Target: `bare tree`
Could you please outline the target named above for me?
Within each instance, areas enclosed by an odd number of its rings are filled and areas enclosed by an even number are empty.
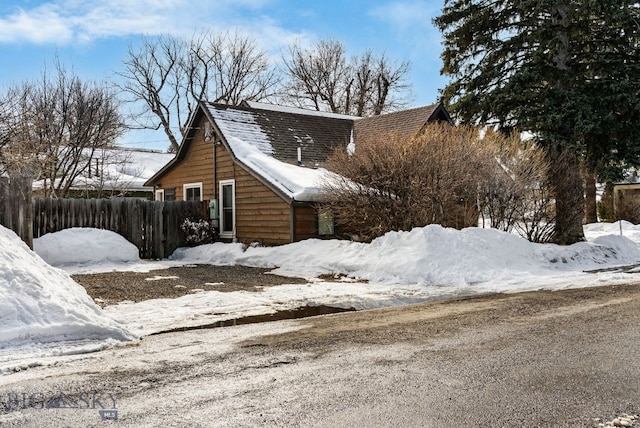
[[[257,48],[253,40],[239,35],[226,33],[207,33],[190,41],[190,62],[187,69],[193,74],[200,73],[199,78],[191,92],[192,96],[206,96],[209,101],[233,105],[237,105],[244,100],[258,101],[267,98],[273,94],[279,81],[275,68],[271,66],[266,52]]]
[[[348,59],[344,44],[334,40],[321,40],[314,47],[304,48],[298,44],[291,45],[288,56],[283,58],[285,73],[287,80],[284,90],[286,99],[297,106],[314,108],[314,110],[362,116],[378,115],[386,111],[397,110],[407,105],[411,86],[405,81],[411,66],[406,61],[397,65],[384,54],[378,54],[368,49],[364,54]]]
[[[169,139],[172,148],[177,149],[179,144],[173,131],[172,112],[176,105],[183,105],[181,99],[186,97],[178,88],[182,88],[185,84],[180,80],[183,76],[180,70],[184,52],[188,48],[182,41],[169,37],[161,37],[156,40],[144,39],[138,52],[129,46],[128,57],[124,62],[124,70],[116,73],[125,79],[120,83],[116,83],[117,87],[130,95],[132,102],[142,102],[151,114],[151,118],[145,113],[132,115],[131,120],[135,129],[163,129]],[[187,111],[194,108],[190,105],[186,105]]]
[[[162,129],[168,137],[171,151],[177,150],[180,138],[184,135],[190,117],[200,100],[206,99],[210,101],[238,105],[243,99],[259,101],[271,96],[279,81],[275,69],[271,67],[266,52],[257,48],[254,40],[236,34],[205,32],[187,41],[171,36],[162,36],[156,39],[145,39],[140,49],[129,48],[128,57],[124,62],[124,69],[117,73],[124,80],[116,85],[130,96],[129,102],[142,103],[144,110],[152,114],[134,114],[135,126],[140,129]]]
[[[487,170],[488,174],[480,183],[478,189],[478,198],[482,222],[488,221],[491,227],[505,231],[513,231],[532,242],[546,242],[551,240],[555,218],[554,201],[550,189],[548,176],[549,166],[548,158],[543,150],[532,140],[523,141],[517,133],[507,136],[489,129],[482,140],[493,152],[496,160],[494,167]]]
[[[318,111],[327,110],[333,113],[344,113],[349,109],[351,86],[351,71],[346,59],[346,52],[343,43],[330,40],[321,40],[313,49],[306,49],[297,44],[292,45],[289,49],[289,58],[283,58],[285,72],[288,77],[288,82],[286,86],[286,97],[299,107],[306,107],[311,106]]]
[[[38,165],[38,158],[33,154],[38,152],[37,148],[33,146],[35,142],[24,133],[23,124],[21,113],[26,110],[27,102],[28,87],[23,85],[10,87],[0,100],[0,175],[21,176],[29,175],[32,176],[37,173]]]
[[[50,76],[45,70],[40,80],[16,86],[10,89],[5,96],[11,131],[2,151],[1,166],[11,174],[26,169],[36,178],[42,179],[45,196],[65,197],[74,180],[86,170],[98,149],[112,145],[124,129],[115,95],[107,89],[106,84],[85,83],[57,62],[55,76]]]

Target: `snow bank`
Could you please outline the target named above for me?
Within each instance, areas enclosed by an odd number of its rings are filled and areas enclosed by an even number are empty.
[[[99,239],[91,229],[78,230],[74,233],[58,232],[49,237],[61,250],[78,246],[83,234],[90,235],[89,241],[102,241],[84,272],[102,272],[109,268],[138,271],[187,264],[240,265],[273,268],[275,273],[309,278],[313,284],[286,284],[264,288],[259,292],[236,291],[228,292],[209,291],[186,295],[176,299],[160,299],[107,306],[104,311],[127,326],[128,330],[141,335],[178,328],[209,324],[219,321],[307,306],[327,305],[339,307],[363,309],[398,305],[459,295],[527,291],[543,289],[551,290],[621,283],[638,280],[636,270],[615,269],[616,266],[640,264],[640,226],[622,223],[623,236],[620,235],[620,224],[601,224],[584,226],[588,241],[569,246],[531,243],[515,235],[491,229],[471,228],[460,231],[433,225],[406,232],[391,232],[369,244],[335,240],[310,240],[274,247],[248,247],[244,245],[218,243],[176,250],[171,259],[151,263],[126,261],[119,263],[105,261],[111,253],[122,253],[121,249],[107,245],[120,237],[108,231]],[[317,275],[339,273],[368,281],[356,282],[346,279],[336,282],[321,281]],[[71,263],[63,268],[69,272],[79,272]],[[607,270],[596,272],[584,272],[603,268]]]
[[[53,266],[60,267],[68,265],[97,264],[103,262],[128,263],[140,261],[138,249],[123,237],[113,232],[90,228],[72,228],[48,234],[34,240],[34,251],[48,263]]]
[[[68,274],[47,264],[44,260],[26,246],[14,232],[0,226],[0,361],[10,348],[13,355],[15,347],[39,345],[54,342],[82,343],[92,349],[96,349],[96,342],[100,342],[102,347],[119,342],[133,340],[134,336],[118,323],[104,314],[82,287],[73,281]],[[59,251],[75,252],[75,249],[67,248]],[[72,352],[83,352],[76,347]],[[56,349],[56,353],[65,353],[59,349]]]
[[[391,232],[368,244],[334,240],[308,240],[277,247],[250,247],[245,249],[240,245],[215,244],[177,251],[172,258],[194,263],[225,264],[240,264],[250,266],[278,268],[274,273],[312,277],[325,273],[339,273],[373,282],[402,284],[467,286],[490,281],[510,281],[517,277],[556,276],[560,273],[569,274],[606,266],[640,263],[640,248],[637,243],[624,236],[602,235],[590,242],[584,242],[564,247],[551,244],[535,244],[515,235],[492,229],[470,228],[461,231],[433,225],[406,232]]]

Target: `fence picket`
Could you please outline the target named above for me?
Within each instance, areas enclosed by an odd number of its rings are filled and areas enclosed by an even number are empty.
[[[150,259],[164,258],[171,254],[176,248],[186,245],[185,238],[180,229],[181,224],[185,218],[199,219],[208,217],[208,202],[175,201],[159,202],[128,198],[96,199],[72,199],[34,198],[32,202],[33,216],[31,229],[34,238],[71,227],[93,227],[112,231],[121,235],[138,248],[141,258]]]

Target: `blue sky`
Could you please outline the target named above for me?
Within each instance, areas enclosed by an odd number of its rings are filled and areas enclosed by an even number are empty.
[[[444,0],[164,0],[4,0],[0,5],[0,87],[39,77],[46,66],[50,67],[56,54],[67,68],[72,68],[80,77],[95,80],[111,79],[120,67],[130,45],[135,46],[141,35],[171,34],[188,38],[196,32],[206,29],[239,31],[252,37],[276,59],[291,43],[314,44],[317,40],[331,38],[343,42],[349,54],[359,54],[369,48],[386,53],[388,57],[398,62],[408,60],[412,65],[410,80],[413,86],[413,106],[433,103],[447,80],[439,75],[440,66],[441,36],[430,20],[442,10]],[[168,144],[159,133],[136,133],[126,135],[121,143],[133,146],[164,149]]]

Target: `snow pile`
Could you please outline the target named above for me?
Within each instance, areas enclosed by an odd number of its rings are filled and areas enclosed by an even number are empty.
[[[468,286],[486,282],[506,282],[527,277],[569,275],[606,266],[640,263],[640,246],[624,236],[602,235],[590,242],[584,242],[564,247],[551,244],[539,244],[531,243],[515,235],[491,229],[470,228],[460,231],[433,225],[406,232],[391,232],[368,244],[334,240],[308,240],[278,247],[250,247],[245,249],[239,244],[217,244],[176,251],[172,257],[175,260],[222,265],[229,264],[278,268],[273,273],[311,277],[328,273],[339,273],[373,282],[401,284]]]
[[[69,265],[82,265],[102,263],[112,263],[116,264],[136,262],[140,261],[138,249],[123,237],[113,232],[90,228],[71,228],[54,233],[50,233],[34,240],[34,251],[48,263],[53,266],[62,267]]]
[[[259,292],[238,291],[232,292],[205,291],[173,299],[160,299],[106,306],[104,311],[127,326],[129,330],[142,335],[179,328],[209,324],[220,321],[308,306],[328,305],[337,307],[363,309],[392,306],[441,298],[479,293],[505,293],[543,289],[552,290],[622,283],[637,280],[637,270],[619,268],[626,265],[640,264],[640,227],[622,223],[624,236],[619,235],[620,224],[587,225],[585,231],[588,241],[564,247],[551,244],[533,244],[517,236],[491,229],[471,228],[460,231],[434,225],[405,232],[391,232],[369,244],[335,240],[310,240],[274,247],[258,247],[218,243],[178,249],[169,260],[113,263],[106,261],[108,252],[119,253],[117,248],[93,253],[94,260],[83,267],[85,273],[106,271],[105,266],[113,269],[138,271],[190,264],[241,265],[272,268],[274,273],[309,278],[312,284],[288,284],[266,287]],[[39,247],[45,251],[50,244],[63,249],[78,246],[84,233],[95,238],[94,231],[85,229],[73,234],[61,232],[52,234],[46,243],[39,242]],[[319,274],[342,274],[352,278],[338,281],[325,281],[318,278]],[[68,263],[63,268],[69,272],[78,272],[78,267]],[[105,231],[104,244],[111,240]]]
[[[133,340],[134,336],[117,322],[105,315],[87,294],[85,290],[71,279],[64,271],[51,267],[25,245],[15,233],[0,225],[0,327],[0,361],[15,357],[20,354],[19,348],[37,348],[40,355],[46,354],[47,344],[58,342],[66,342],[64,350],[52,347],[54,353],[73,353],[99,349],[120,342]]]
[[[632,240],[632,241],[640,243],[640,225],[635,225],[627,221],[622,220],[614,223],[595,223],[584,225],[584,230],[585,234],[590,241],[598,237],[611,235],[616,236],[624,236]]]

